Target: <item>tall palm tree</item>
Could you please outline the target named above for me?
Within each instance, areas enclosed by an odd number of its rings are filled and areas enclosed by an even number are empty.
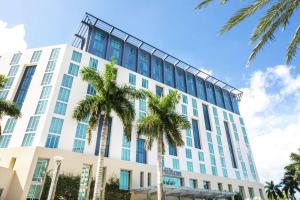
[[[104,118],[103,126],[101,134],[100,151],[98,157],[96,174],[93,198],[93,200],[99,199],[103,191],[102,185],[105,149],[106,145],[109,122],[112,112],[116,113],[123,123],[124,133],[129,141],[131,138],[132,124],[135,118],[135,110],[133,105],[130,100],[134,98],[139,98],[143,97],[143,94],[135,89],[126,85],[118,85],[116,81],[117,75],[117,68],[114,67],[115,62],[114,58],[111,63],[105,65],[105,70],[103,76],[101,75],[95,70],[91,68],[85,67],[81,70],[82,79],[90,84],[96,91],[94,95],[85,96],[85,99],[81,100],[76,107],[73,113],[73,118],[79,121],[81,121],[88,118],[87,137],[87,142],[90,143],[92,131],[97,127],[101,116]]]
[[[20,110],[17,107],[14,102],[11,102],[4,99],[0,99],[0,122],[3,117],[4,116],[8,116],[12,117],[17,118],[21,116]],[[4,75],[0,74],[0,90],[2,90],[4,88],[7,81],[7,79]],[[2,132],[1,124],[0,127],[0,137]]]
[[[142,135],[146,137],[145,147],[149,150],[151,149],[155,139],[157,142],[157,194],[158,200],[164,199],[163,194],[162,167],[162,160],[164,152],[164,137],[168,142],[168,143],[174,146],[181,146],[185,144],[182,138],[181,131],[183,129],[190,129],[190,122],[183,116],[175,112],[175,106],[179,103],[180,97],[179,93],[175,91],[170,92],[169,94],[164,97],[160,97],[148,91],[143,91],[148,98],[148,111],[147,115],[143,118],[139,119],[137,126],[137,131],[138,137]]]
[[[290,169],[294,168],[295,170],[295,174],[294,179],[300,183],[300,149],[298,149],[298,153],[291,153],[290,158],[292,162],[291,164],[286,167],[289,169]]]
[[[265,188],[267,195],[268,199],[275,200],[279,198],[283,198],[283,195],[280,189],[280,184],[273,184],[275,183],[271,180],[270,182],[266,182],[265,184]]]
[[[251,42],[256,44],[251,53],[248,60],[248,64],[250,63],[260,50],[264,47],[266,43],[275,39],[275,34],[277,30],[285,30],[291,19],[292,19],[293,15],[299,6],[300,1],[296,0],[253,0],[246,6],[237,11],[227,22],[221,29],[220,32],[222,34],[230,30],[241,22],[261,9],[266,8],[263,15],[259,20],[251,36]],[[300,25],[298,21],[298,25],[294,34],[288,46],[286,54],[286,63],[290,63],[295,55],[297,51],[297,47],[300,41]],[[201,9],[207,5],[216,1],[214,0],[201,0],[201,1],[196,8]],[[225,4],[229,2],[229,0],[220,0],[220,4]]]
[[[285,170],[284,176],[282,180],[282,190],[286,195],[289,199],[296,200],[295,195],[298,191],[299,193],[300,191],[299,183],[294,179],[296,170],[294,168],[290,168],[286,167],[286,172]]]

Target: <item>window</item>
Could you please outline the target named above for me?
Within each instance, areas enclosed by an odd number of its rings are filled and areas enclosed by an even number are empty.
[[[236,96],[232,94],[231,96],[231,100],[234,113],[240,114],[238,106],[238,101]]]
[[[21,147],[22,146],[31,146],[33,142],[35,135],[35,133],[25,133],[22,143]]]
[[[193,172],[193,163],[189,161],[187,161],[187,169],[189,172]]]
[[[144,186],[144,172],[140,172],[140,187],[143,188]]]
[[[188,104],[188,100],[187,96],[182,94],[181,97],[182,95],[182,101],[184,104]]]
[[[125,44],[124,57],[124,67],[133,71],[136,71],[137,61],[137,48],[132,45],[131,45],[127,43]]]
[[[210,182],[208,181],[203,181],[203,188],[207,190],[208,190],[212,189],[210,187]]]
[[[212,172],[213,177],[214,176],[218,176],[217,170],[216,166],[211,166]]]
[[[222,183],[218,183],[218,189],[219,191],[223,191],[223,187]]]
[[[121,64],[122,56],[122,50],[123,42],[113,37],[111,37],[109,44],[108,50],[107,55],[108,53],[107,59],[110,60],[114,57],[116,60],[116,64],[120,65]]]
[[[243,186],[239,186],[239,192],[244,200],[245,197],[245,191]]]
[[[163,88],[159,86],[156,86],[156,95],[160,97],[164,96],[163,95]]]
[[[231,184],[228,184],[228,190],[229,192],[233,192],[233,188]]]
[[[198,98],[199,98],[203,100],[206,100],[207,99],[206,96],[205,81],[204,80],[199,78],[198,76],[196,79],[196,82],[197,94]]]
[[[223,90],[224,99],[225,107],[227,110],[232,111],[233,111],[231,100],[229,92],[225,90]]]
[[[179,168],[179,159],[172,159],[172,163],[173,169],[178,170],[179,170],[180,166]]]
[[[69,88],[73,87],[72,86],[73,81],[73,77],[65,74],[64,73],[61,85],[62,86]]]
[[[164,83],[172,87],[174,87],[174,66],[171,64],[167,62],[165,62],[164,69]]]
[[[123,137],[122,146],[122,150],[121,159],[123,160],[130,161],[130,148],[131,142],[129,141],[128,140],[124,134]]]
[[[56,64],[56,63],[55,59],[54,61],[48,61],[48,62],[45,72],[53,72]]]
[[[151,173],[148,173],[148,186],[151,186]]]
[[[194,189],[197,188],[197,180],[193,179],[189,179],[189,187]]]
[[[141,75],[148,76],[148,78],[150,73],[149,67],[150,69],[150,54],[149,54],[144,51],[140,50],[139,53],[138,71],[138,73],[143,74]]]
[[[6,122],[3,132],[3,134],[8,133],[12,133],[13,131],[17,120],[14,118],[9,118]]]
[[[81,61],[82,54],[80,52],[74,51],[73,51],[71,59],[73,61],[80,63]]]
[[[167,176],[163,176],[163,184],[166,185],[172,186],[175,187],[181,187],[183,185],[182,182],[181,178]]]
[[[133,86],[136,86],[136,75],[130,73],[129,76],[129,84]]]
[[[41,85],[46,85],[50,84],[50,83],[52,79],[53,73],[45,73],[43,77]]]
[[[79,66],[73,63],[70,63],[68,71],[68,74],[76,76],[78,76],[79,68]]]
[[[41,93],[40,98],[41,99],[48,99],[49,98],[52,86],[44,86]]]
[[[90,95],[95,95],[96,94],[96,90],[89,84],[87,90],[87,94]]]
[[[36,106],[35,114],[44,114],[47,104],[48,101],[46,100],[40,100],[38,103],[37,108]]]
[[[187,79],[187,82],[186,80],[187,84],[187,92],[192,95],[195,96],[196,96],[195,82],[195,78],[193,74],[192,76],[192,74],[187,72],[187,77],[186,75]]]
[[[151,74],[151,78],[152,78],[157,81],[162,82],[163,82],[163,78],[162,73],[163,72],[162,68],[163,64],[162,60],[154,56],[152,58]]]
[[[201,106],[203,107],[203,111],[205,123],[206,130],[211,131],[212,131],[210,120],[208,108],[208,106],[204,104]]]
[[[106,47],[107,41],[107,34],[101,31],[93,31],[91,35],[91,41],[89,47],[89,52],[100,57],[104,58],[105,56]]]
[[[51,54],[49,58],[49,60],[53,60],[57,59],[60,51],[60,48],[54,48],[53,50],[52,48]]]
[[[206,169],[205,164],[201,163],[200,166],[200,173],[202,174],[206,174]]]
[[[198,112],[197,103],[196,99],[192,99],[193,115],[196,117],[198,117]]]
[[[224,120],[224,125],[227,139],[229,150],[232,164],[233,168],[237,168],[237,166],[234,152],[233,147],[233,146],[230,134],[228,123],[225,121]]]
[[[6,148],[8,145],[10,141],[11,137],[11,135],[1,135],[0,138],[0,148]]]
[[[53,133],[60,134],[61,132],[64,120],[62,119],[57,118],[53,117],[51,123],[49,130],[50,133]]]
[[[194,142],[195,148],[201,149],[200,140],[199,130],[198,125],[198,121],[193,119],[192,120],[192,126],[193,130]]]
[[[12,58],[10,64],[10,65],[14,65],[18,64],[20,59],[22,55],[22,53],[15,53]]]
[[[142,87],[146,89],[148,89],[148,80],[143,78],[142,79]]]
[[[223,94],[222,89],[216,86],[215,88],[215,92],[216,96],[217,105],[223,108],[225,108],[223,97]]]
[[[126,170],[121,170],[120,173],[120,181],[119,186],[120,190],[129,190],[130,188],[130,178],[131,180],[130,173],[131,175],[130,171]]]
[[[178,67],[176,67],[176,88],[184,92],[186,91],[185,78],[185,71],[182,69]]]
[[[192,138],[188,137],[186,137],[186,144],[188,147],[192,147]]]
[[[183,104],[181,105],[182,111],[182,115],[186,116],[187,118],[187,106]]]
[[[177,148],[173,145],[170,143],[169,144],[169,155],[177,156]]]
[[[144,147],[145,143],[145,140],[143,139],[138,138],[137,141],[136,159],[136,162],[141,163],[145,163],[145,164],[147,163],[146,154],[145,145]]]
[[[70,93],[70,90],[65,88],[61,87],[59,91],[58,97],[57,99],[64,102],[68,102],[69,97]]]
[[[202,152],[198,152],[198,157],[199,161],[205,162],[204,161],[204,153]]]
[[[48,137],[47,138],[45,147],[50,148],[57,148],[58,146],[59,139],[60,137],[58,135],[48,134]]]
[[[208,103],[209,102],[213,104],[216,104],[215,100],[214,87],[211,83],[207,82],[206,83],[206,89]]]
[[[241,180],[240,172],[238,170],[236,171],[235,172],[236,179]]]
[[[140,99],[139,102],[139,118],[142,118],[146,116],[146,110],[147,104],[145,99]]]
[[[42,51],[40,50],[38,51],[34,51],[30,61],[30,63],[34,63],[39,61]]]
[[[19,65],[15,65],[11,66],[11,67],[7,76],[10,77],[11,76],[15,76],[16,75],[19,68]]]
[[[259,189],[260,198],[263,200],[266,199],[264,197],[263,190],[261,189]]]
[[[83,153],[85,144],[85,141],[83,140],[75,139],[73,145],[72,151],[74,152]]]
[[[62,115],[65,115],[66,114],[67,104],[60,102],[57,101],[55,106],[54,113]]]
[[[89,60],[89,67],[95,70],[97,69],[98,64],[98,60],[94,58],[91,57]]]
[[[191,159],[192,159],[192,154],[191,149],[186,149],[186,158]]]
[[[4,89],[10,89],[13,83],[14,79],[14,77],[10,77],[6,79],[8,80],[7,81],[4,87]]]
[[[32,116],[34,117],[30,117],[26,130],[26,132],[36,131],[39,121],[40,117],[38,116]]]
[[[17,90],[16,95],[14,99],[14,101],[20,110],[23,104],[29,87],[34,73],[36,68],[36,66],[28,66],[26,68],[21,81]]]

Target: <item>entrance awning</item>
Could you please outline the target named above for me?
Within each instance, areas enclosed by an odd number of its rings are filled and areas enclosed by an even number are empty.
[[[201,198],[205,199],[212,198],[225,198],[232,197],[236,194],[235,193],[226,191],[210,190],[185,187],[176,187],[164,186],[164,192],[166,196],[184,197],[197,198]],[[151,195],[156,193],[157,191],[157,187],[155,186],[153,187],[142,188],[136,189],[132,189],[131,191],[136,194],[140,194]]]

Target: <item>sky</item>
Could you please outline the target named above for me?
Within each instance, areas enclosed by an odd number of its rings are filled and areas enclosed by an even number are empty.
[[[194,66],[208,71],[218,78],[242,90],[244,94],[240,106],[242,116],[244,117],[257,168],[262,182],[273,180],[278,183],[282,177],[284,167],[289,161],[289,154],[300,148],[300,67],[300,52],[295,58],[291,65],[285,65],[284,61],[285,51],[296,28],[296,21],[293,17],[288,28],[284,31],[277,32],[275,41],[264,48],[249,67],[244,66],[253,46],[250,41],[249,37],[258,19],[262,16],[263,10],[239,25],[231,31],[221,36],[217,33],[229,17],[240,8],[246,5],[248,1],[233,1],[224,7],[215,3],[200,11],[194,9],[200,0],[183,1],[179,0],[129,0],[125,1],[117,0],[45,0],[41,1],[33,0],[0,0],[0,53],[20,49],[67,43],[71,44],[74,34],[78,29],[81,20],[86,11],[143,40],[181,59]]]

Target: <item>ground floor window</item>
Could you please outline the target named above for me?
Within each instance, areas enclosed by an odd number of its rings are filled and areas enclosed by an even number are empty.
[[[195,179],[189,179],[189,187],[194,189],[197,188],[197,180]]]
[[[210,187],[210,182],[208,181],[203,181],[203,188],[209,190],[210,190],[211,186]]]
[[[121,190],[129,190],[130,188],[130,177],[131,179],[130,173],[131,175],[130,171],[126,170],[121,170],[120,173],[120,181],[119,186]]]
[[[181,178],[177,177],[165,176],[163,176],[163,184],[166,185],[176,187],[180,187],[182,186],[182,182]]]

